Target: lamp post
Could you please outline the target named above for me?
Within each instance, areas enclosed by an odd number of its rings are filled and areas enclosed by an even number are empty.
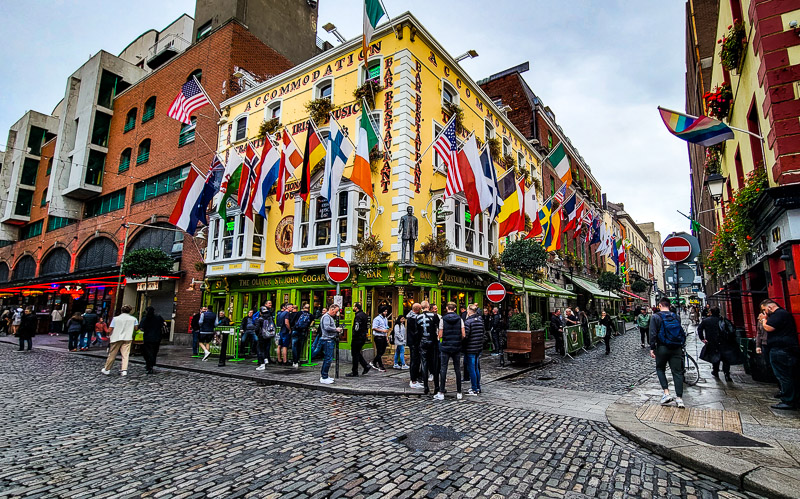
[[[717,203],[721,200],[726,178],[721,175],[717,173],[713,173],[706,178],[705,184],[713,201]]]
[[[345,43],[346,41],[344,37],[339,33],[337,27],[332,23],[327,23],[321,27],[327,32],[333,34],[340,43]]]
[[[459,62],[468,58],[474,58],[478,57],[479,54],[473,49],[472,49],[456,57],[454,61]]]

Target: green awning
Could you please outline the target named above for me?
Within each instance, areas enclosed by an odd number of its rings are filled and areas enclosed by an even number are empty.
[[[516,276],[504,273],[503,278],[506,283],[510,284],[513,289],[518,293],[525,292],[534,296],[547,297],[552,297],[577,298],[576,294],[565,289],[549,281],[535,281],[532,279],[525,279],[523,288],[523,283],[522,279]]]
[[[549,281],[545,280],[543,281],[538,281],[534,282],[535,285],[543,289],[547,296],[555,296],[567,298],[577,298],[577,295],[573,292],[567,290]]]
[[[619,296],[613,292],[608,292],[600,289],[596,283],[592,281],[576,277],[570,277],[574,284],[590,294],[594,297],[609,300],[622,300]]]

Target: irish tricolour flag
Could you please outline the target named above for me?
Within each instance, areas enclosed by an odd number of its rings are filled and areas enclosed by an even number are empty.
[[[365,106],[362,105],[362,110],[361,117],[358,124],[358,138],[353,170],[351,175],[350,180],[361,188],[368,196],[373,197],[369,153],[378,143],[378,138],[373,127]]]
[[[364,8],[363,29],[364,36],[363,41],[363,57],[365,62],[367,60],[369,53],[368,51],[371,38],[375,28],[380,20],[385,14],[385,12],[381,4],[380,0],[365,0]]]
[[[550,154],[549,159],[557,174],[562,181],[568,186],[571,184],[572,180],[569,158],[562,143],[559,143]]]

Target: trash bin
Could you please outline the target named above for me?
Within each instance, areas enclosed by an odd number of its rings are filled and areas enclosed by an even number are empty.
[[[531,331],[531,352],[529,362],[534,363],[543,362],[545,358],[545,332],[543,328],[542,330]]]

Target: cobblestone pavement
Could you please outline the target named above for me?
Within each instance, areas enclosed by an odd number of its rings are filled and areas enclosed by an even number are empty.
[[[641,347],[639,329],[629,329],[625,334],[611,338],[611,354],[606,356],[604,343],[598,343],[594,349],[577,354],[574,359],[560,357],[551,350],[547,353],[553,357],[553,363],[514,379],[513,383],[521,385],[537,385],[550,387],[621,395],[630,390],[632,386],[649,377],[656,383],[655,370],[655,361],[649,357],[649,349]]]
[[[283,387],[262,387],[249,382],[193,373],[163,370],[149,376],[134,368],[127,377],[99,375],[100,360],[41,350],[19,354],[6,344],[0,345],[0,397],[4,402],[0,414],[5,422],[0,433],[0,497],[321,497],[626,497],[750,497],[727,484],[680,467],[637,447],[606,424],[472,400],[435,402],[429,399],[343,395]]]

